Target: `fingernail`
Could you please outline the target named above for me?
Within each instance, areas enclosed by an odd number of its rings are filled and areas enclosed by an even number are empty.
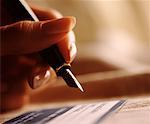
[[[68,31],[72,30],[76,23],[76,19],[73,17],[63,17],[65,18],[51,20],[47,21],[45,21],[42,25],[42,30],[48,33],[55,33],[70,32]]]
[[[64,17],[69,19],[70,18],[71,23],[70,26],[72,30],[75,26],[76,24],[76,18],[72,16],[68,16],[70,17]]]
[[[49,70],[48,69],[44,75],[42,74],[36,75],[38,76],[33,77],[33,79],[29,81],[29,83],[31,87],[31,88],[35,89],[41,86],[42,85],[46,84],[46,82],[47,84],[50,79],[51,75]]]
[[[77,51],[77,49],[75,43],[72,43],[70,47],[70,61],[72,62],[74,59],[76,55]]]

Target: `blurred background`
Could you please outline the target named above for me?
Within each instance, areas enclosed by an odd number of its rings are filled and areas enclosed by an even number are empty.
[[[137,69],[141,68],[147,70],[150,66],[150,0],[26,0],[29,2],[38,5],[42,7],[53,8],[61,12],[65,16],[75,16],[77,20],[77,24],[74,30],[76,35],[76,41],[78,52],[77,57],[74,62],[73,65],[74,72],[77,74],[89,73],[93,72],[106,71],[112,70],[120,68],[131,70],[131,71]]]

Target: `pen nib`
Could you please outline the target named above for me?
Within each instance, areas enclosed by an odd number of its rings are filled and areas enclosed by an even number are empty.
[[[81,85],[76,78],[72,73],[70,70],[71,69],[65,69],[65,71],[63,72],[65,72],[62,76],[65,81],[66,81],[67,85],[71,87],[75,87],[80,89],[80,91],[84,92],[84,91]]]
[[[74,82],[81,91],[84,92],[84,91],[81,85],[76,78],[69,69],[66,69],[66,71],[70,74],[74,81]]]

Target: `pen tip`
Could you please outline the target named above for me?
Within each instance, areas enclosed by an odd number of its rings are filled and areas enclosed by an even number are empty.
[[[84,91],[81,85],[76,78],[72,73],[70,70],[71,69],[65,69],[64,73],[65,71],[66,73],[62,76],[64,80],[65,80],[68,85],[68,86],[73,87],[79,88],[80,90],[80,91],[84,92]]]
[[[81,87],[78,88],[83,92],[84,92],[83,88]]]
[[[77,86],[80,90],[80,91],[84,92],[83,88],[76,78],[74,76],[75,79],[74,80]]]
[[[80,90],[80,91],[84,92],[84,91],[80,83],[79,82],[69,69],[66,69],[69,74],[70,74],[74,81],[74,82],[76,85]]]

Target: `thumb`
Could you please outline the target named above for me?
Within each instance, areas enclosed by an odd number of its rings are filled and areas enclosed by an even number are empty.
[[[74,18],[70,17],[64,17],[66,18],[56,19],[52,20],[35,22],[33,21],[22,21],[8,25],[0,27],[1,37],[1,55],[13,55],[31,53],[36,52],[48,47],[58,42],[64,37],[65,37],[70,30],[74,27],[75,23],[75,22]]]

